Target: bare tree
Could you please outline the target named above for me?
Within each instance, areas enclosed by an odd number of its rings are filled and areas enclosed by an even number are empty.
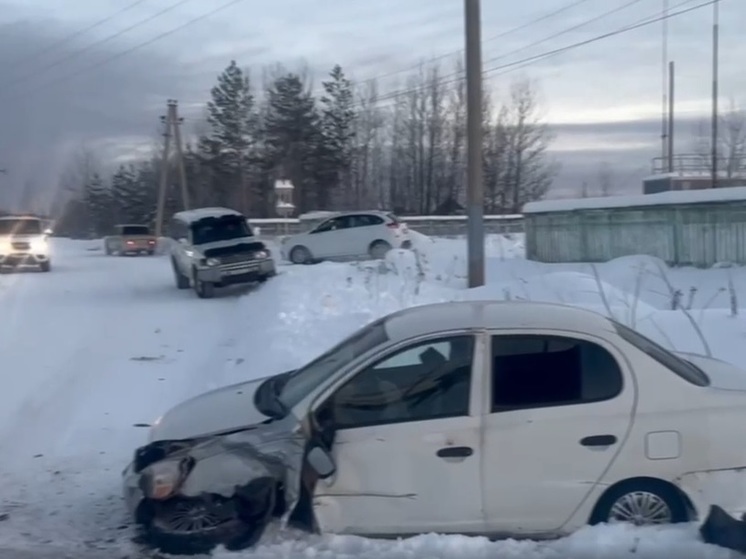
[[[520,212],[523,204],[541,198],[547,191],[559,169],[558,164],[548,160],[547,149],[554,136],[546,124],[542,122],[537,92],[531,81],[524,79],[513,83],[510,92],[510,99],[505,112],[505,132],[507,143],[506,167],[503,182],[507,203],[506,210],[510,212]]]
[[[725,172],[727,179],[746,175],[746,111],[737,104],[735,100],[731,99],[728,108],[719,116],[718,137],[718,155],[717,168],[718,172]],[[699,160],[703,170],[711,170],[712,162],[712,141],[709,122],[701,121],[697,126],[692,143],[693,149]]]

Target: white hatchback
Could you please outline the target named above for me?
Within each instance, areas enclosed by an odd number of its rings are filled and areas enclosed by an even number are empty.
[[[410,248],[411,242],[408,227],[391,212],[374,210],[368,211],[338,213],[306,232],[286,237],[281,242],[281,252],[283,259],[296,264],[305,264],[323,260],[346,260],[366,257],[376,259],[383,258],[387,252],[393,248]]]

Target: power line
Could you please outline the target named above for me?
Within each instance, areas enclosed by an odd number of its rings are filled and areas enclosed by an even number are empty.
[[[245,0],[231,0],[214,9],[190,20],[176,27],[162,33],[146,41],[137,44],[125,50],[108,57],[92,65],[83,68],[78,71],[43,84],[34,90],[39,91],[53,85],[59,84],[69,80],[91,70],[96,69],[133,52],[158,41],[189,26]],[[28,91],[25,95],[31,95],[33,91]],[[181,0],[181,4],[191,0]]]
[[[122,14],[149,0],[136,0],[136,1],[108,16],[95,22],[87,27],[80,29],[65,37],[34,53],[11,64],[11,67],[15,67],[21,64],[37,58],[42,55],[47,53],[60,46],[112,20]]]
[[[636,23],[581,41],[509,63],[496,66],[483,70],[483,76],[491,74],[500,70],[517,66],[525,67],[535,62],[614,36],[618,35],[650,25],[664,20],[673,18],[711,5],[719,0],[709,0],[695,6],[656,17],[652,16]],[[403,95],[418,92],[429,85],[422,85],[417,87],[391,92],[379,97],[376,101],[394,100]],[[444,81],[440,81],[440,85],[448,85],[462,80],[461,71],[444,77]],[[687,0],[680,5],[689,3],[694,0]],[[449,80],[454,76],[460,77]]]
[[[527,22],[519,26],[507,30],[482,41],[482,45],[510,35],[561,14],[591,0],[576,0],[559,8]],[[365,78],[355,81],[362,82],[368,82],[381,79],[416,69],[420,66],[416,65],[367,78]],[[458,49],[429,59],[430,63],[463,53],[465,49]]]
[[[28,79],[38,76],[40,71],[48,70],[60,65],[62,63],[78,56],[88,51],[92,48],[108,42],[128,32],[154,20],[171,11],[193,0],[180,0],[174,4],[116,33],[90,44],[83,48],[73,52],[41,68],[33,68],[31,72],[22,77],[7,84],[5,88],[11,88],[20,83],[22,83]]]

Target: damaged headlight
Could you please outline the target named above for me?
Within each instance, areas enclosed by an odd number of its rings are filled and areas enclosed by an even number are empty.
[[[174,495],[178,490],[188,475],[194,465],[194,459],[190,457],[185,457],[177,459],[167,459],[152,464],[143,470],[141,488],[148,499],[164,500]]]

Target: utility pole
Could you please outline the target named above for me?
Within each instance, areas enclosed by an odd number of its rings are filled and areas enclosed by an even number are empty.
[[[674,127],[675,77],[675,66],[674,61],[669,61],[669,105],[668,128],[668,173],[674,173]]]
[[[483,148],[482,81],[480,0],[464,0],[465,16],[465,43],[467,110],[467,241],[468,263],[468,287],[472,288],[485,285],[485,261],[483,206],[484,204],[482,154]]]
[[[168,183],[169,159],[171,143],[171,137],[173,136],[176,144],[179,178],[183,206],[185,210],[190,207],[183,156],[183,152],[180,128],[183,118],[178,118],[177,100],[169,99],[167,103],[167,115],[159,117],[164,124],[164,146],[162,159],[155,228],[155,237],[162,237],[164,213]]]
[[[668,0],[663,0],[662,38],[662,95],[662,126],[661,131],[662,151],[661,155],[663,164],[667,159],[667,120],[666,116],[667,108],[667,99],[668,77],[667,73],[668,65],[668,20],[669,4]]]
[[[719,0],[715,0],[713,7],[713,34],[712,38],[713,44],[713,50],[712,71],[713,75],[712,84],[712,136],[711,140],[712,148],[712,167],[711,171],[712,175],[712,188],[717,188],[718,180],[717,170],[718,168],[718,149],[717,145],[718,139],[718,90],[719,28]]]

